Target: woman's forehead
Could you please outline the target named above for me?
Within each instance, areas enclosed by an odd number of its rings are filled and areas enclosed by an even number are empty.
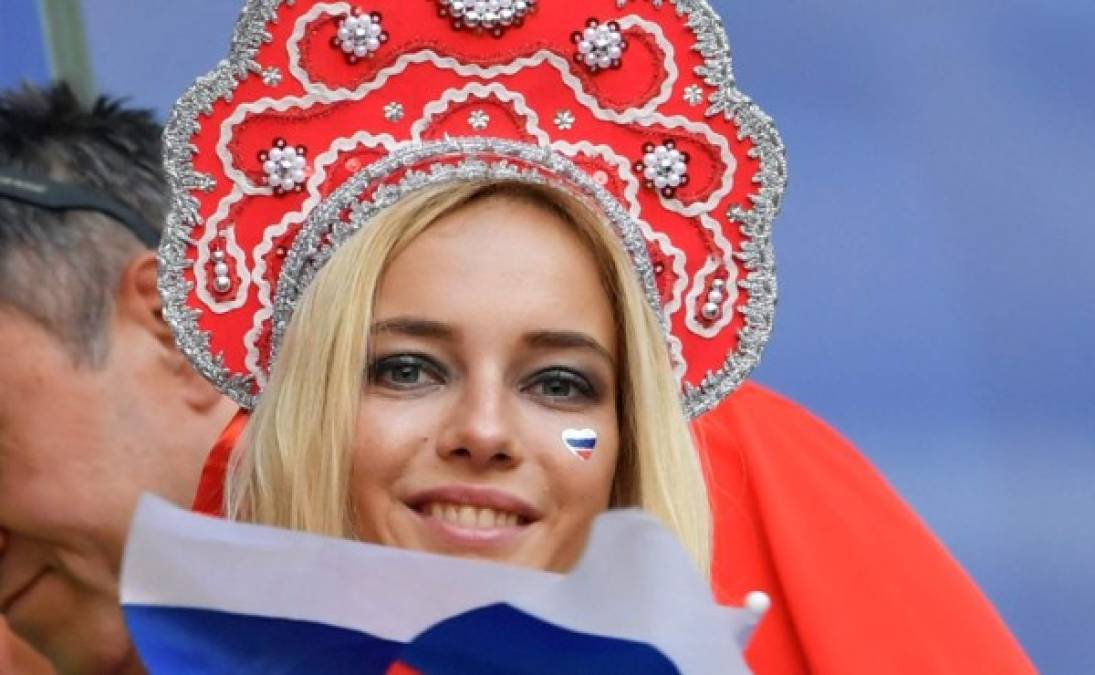
[[[521,200],[492,197],[469,205],[441,217],[392,259],[381,280],[374,316],[379,322],[402,314],[429,319],[474,332],[475,327],[488,327],[494,331],[512,328],[527,330],[578,330],[591,334],[600,341],[615,342],[612,303],[603,287],[597,259],[567,221],[543,207]]]

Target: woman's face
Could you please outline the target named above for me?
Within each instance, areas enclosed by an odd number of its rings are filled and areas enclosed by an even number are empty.
[[[494,196],[444,216],[394,258],[381,281],[374,314],[368,376],[363,389],[353,451],[352,494],[356,533],[365,540],[402,548],[486,559],[559,572],[570,568],[582,552],[592,519],[607,507],[618,454],[616,335],[610,301],[600,283],[595,260],[567,224],[538,206]],[[584,459],[564,441],[564,436],[583,436],[582,429],[596,432],[595,450]]]

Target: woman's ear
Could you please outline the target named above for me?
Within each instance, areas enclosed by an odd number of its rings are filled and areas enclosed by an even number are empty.
[[[223,401],[221,394],[203,377],[193,369],[188,360],[178,349],[171,329],[163,318],[163,306],[157,287],[158,274],[156,254],[151,251],[145,251],[132,259],[123,272],[116,299],[118,312],[153,339],[160,349],[157,358],[169,376],[168,386],[175,388],[188,406],[198,412],[207,411]]]

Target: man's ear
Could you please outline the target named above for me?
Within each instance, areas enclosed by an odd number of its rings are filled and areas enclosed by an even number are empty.
[[[178,350],[172,331],[163,318],[162,303],[157,286],[157,260],[154,252],[146,251],[133,258],[123,272],[116,300],[118,306],[117,311],[142,329],[158,343],[161,349],[160,359],[173,380],[170,386],[176,387],[188,405],[199,411],[206,411],[221,402],[222,396],[215,388],[193,369],[185,356]]]

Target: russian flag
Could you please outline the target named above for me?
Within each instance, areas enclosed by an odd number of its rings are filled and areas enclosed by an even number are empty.
[[[720,607],[676,541],[652,519],[636,511],[614,511],[597,518],[584,557],[570,574],[562,575],[231,522],[190,513],[148,495],[141,500],[128,539],[122,571],[122,602],[132,639],[149,672],[193,675],[323,673],[456,675],[592,673],[721,674],[748,673],[741,653],[758,617],[746,610]]]

